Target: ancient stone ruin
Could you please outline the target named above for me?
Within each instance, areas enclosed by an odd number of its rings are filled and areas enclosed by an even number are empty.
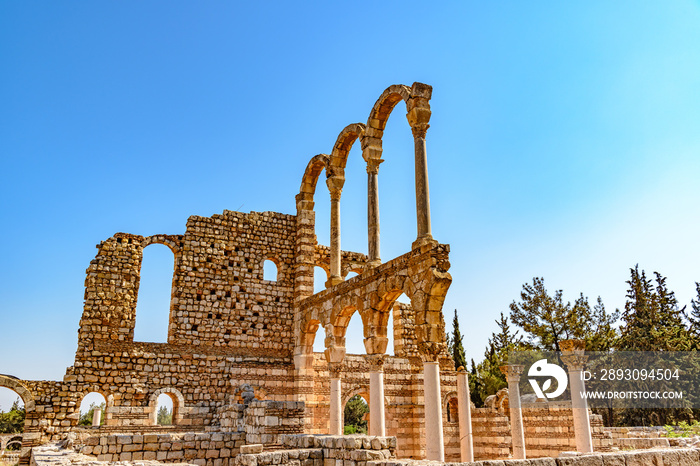
[[[69,437],[83,444],[82,451],[103,460],[155,460],[217,466],[233,465],[236,455],[258,451],[256,445],[322,449],[323,453],[300,453],[307,465],[330,458],[359,462],[390,457],[458,461],[464,456],[459,419],[468,419],[473,456],[480,459],[509,457],[514,449],[506,394],[482,409],[470,408],[463,389],[467,374],[457,372],[446,350],[442,306],[451,282],[448,246],[435,240],[431,232],[426,143],[432,88],[422,83],[389,86],[373,106],[366,124],[351,124],[342,130],[329,154],[313,156],[302,175],[294,214],[225,211],[210,217],[190,216],[184,235],[142,236],[120,232],[100,243],[87,271],[84,306],[75,361],[61,381],[29,381],[0,375],[0,385],[15,390],[25,402],[26,418],[21,461],[26,463],[31,447]],[[382,158],[382,136],[389,116],[399,102],[405,103],[415,145],[417,236],[404,255],[384,261],[379,258],[378,171]],[[143,250],[154,242],[168,246],[175,257],[167,344],[133,341]],[[368,173],[368,255],[341,250],[339,210],[348,152],[359,138]],[[527,456],[552,456],[575,448],[571,404],[544,403],[521,406]],[[312,434],[342,435],[342,406],[357,393],[369,402],[369,440],[346,440],[340,437],[308,437]],[[323,171],[331,203],[331,246],[317,244],[314,204],[318,181]],[[78,425],[80,401],[92,391],[105,397],[104,426],[84,427]],[[362,319],[366,355],[345,354],[345,341],[349,319],[357,311]],[[173,401],[173,426],[162,426],[156,423],[156,399],[166,393]],[[328,273],[327,289],[314,294],[314,269],[318,265]],[[313,353],[313,342],[320,325],[326,330],[325,353]],[[605,446],[600,419],[592,418],[594,447]],[[276,280],[263,279],[264,261],[272,261],[278,270]],[[385,355],[389,331],[393,332],[395,356]],[[410,305],[395,302],[402,293],[410,299]],[[386,328],[391,315],[394,328]]]

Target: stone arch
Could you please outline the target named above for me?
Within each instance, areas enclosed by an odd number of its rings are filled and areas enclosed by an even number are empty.
[[[318,179],[322,171],[328,167],[329,156],[325,154],[319,154],[311,158],[305,170],[300,187],[299,197],[304,200],[313,202]]]
[[[449,391],[443,398],[443,411],[446,415],[447,422],[454,423],[458,422],[459,417],[458,416],[458,400],[456,391]]]
[[[182,421],[182,416],[185,406],[185,401],[183,396],[180,391],[175,388],[169,387],[156,390],[149,396],[149,405],[152,409],[150,415],[150,420],[152,425],[157,425],[157,402],[158,398],[162,393],[167,395],[173,400],[172,425],[179,425]]]
[[[350,387],[343,391],[341,402],[343,408],[347,403],[353,396],[358,395],[362,397],[369,407],[369,397],[370,390],[369,385],[355,385]]]
[[[0,374],[0,387],[9,388],[17,393],[23,401],[26,413],[33,411],[35,407],[35,399],[32,393],[26,386],[22,384],[20,380],[13,376]]]
[[[16,451],[20,452],[22,445],[22,437],[21,435],[19,436],[15,436],[8,440],[3,449],[3,451],[5,451],[9,450],[12,445],[16,446],[15,452]]]
[[[328,176],[341,176],[344,180],[344,171],[347,161],[348,154],[355,141],[363,136],[365,131],[365,125],[361,123],[355,123],[347,126],[341,131],[332,150],[329,160],[330,173],[327,173]]]
[[[179,238],[171,235],[165,235],[161,234],[159,235],[154,235],[145,237],[141,243],[142,249],[152,244],[162,244],[168,247],[172,251],[176,258],[177,258],[181,250]]]
[[[77,394],[76,413],[79,417],[80,413],[80,409],[86,396],[92,393],[96,393],[102,396],[105,401],[105,409],[102,413],[102,417],[106,426],[108,424],[108,420],[112,418],[112,410],[108,409],[113,407],[114,403],[114,396],[104,391],[102,387],[97,385],[92,385],[84,388]]]
[[[373,129],[367,135],[381,139],[389,116],[398,102],[403,101],[408,102],[411,96],[411,88],[404,85],[391,85],[382,93],[375,103],[370,113],[366,127]]]

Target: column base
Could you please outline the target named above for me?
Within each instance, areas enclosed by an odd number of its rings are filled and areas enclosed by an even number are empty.
[[[382,264],[382,263],[381,259],[376,259],[374,260],[366,262],[365,265],[364,271],[367,271],[377,267],[378,266]]]
[[[424,236],[423,236],[416,239],[412,244],[412,249],[417,249],[425,245],[430,244],[437,244],[437,241],[432,237],[433,236],[429,234]]]
[[[331,276],[329,280],[325,283],[326,289],[344,282],[344,280],[340,277],[335,277]]]

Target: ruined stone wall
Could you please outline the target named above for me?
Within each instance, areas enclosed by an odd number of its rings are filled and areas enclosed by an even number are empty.
[[[154,242],[167,245],[174,252],[174,271],[170,319],[168,324],[168,344],[226,348],[238,355],[290,358],[293,350],[293,313],[292,309],[294,248],[296,222],[294,216],[270,212],[245,214],[226,210],[222,215],[189,218],[185,234],[181,236],[160,235],[148,237],[120,233],[98,245],[99,252],[87,271],[84,314],[80,324],[78,359],[89,359],[94,345],[98,342],[133,342],[136,309],[143,249]],[[278,272],[277,281],[263,280],[263,263],[269,259],[276,264]]]
[[[245,433],[203,433],[127,435],[99,436],[87,438],[84,446],[77,448],[80,454],[96,456],[98,461],[158,461],[166,463],[188,463],[203,466],[228,466],[234,464],[234,459],[240,452],[241,446],[245,445]]]

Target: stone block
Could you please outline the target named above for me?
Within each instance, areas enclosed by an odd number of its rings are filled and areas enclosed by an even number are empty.
[[[561,457],[556,459],[556,464],[559,466],[603,466],[602,457],[599,455],[580,455],[582,456]]]

